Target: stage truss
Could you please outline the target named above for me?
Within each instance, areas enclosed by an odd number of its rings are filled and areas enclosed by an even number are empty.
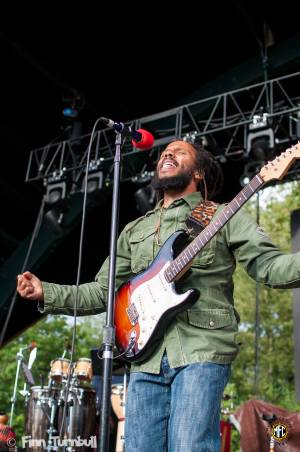
[[[268,129],[274,133],[274,156],[296,142],[300,135],[300,98],[299,94],[300,72],[242,88],[190,103],[156,114],[125,123],[135,128],[144,128],[154,133],[155,141],[153,148],[148,151],[141,151],[133,148],[130,140],[126,140],[122,148],[123,161],[122,170],[122,181],[144,182],[151,178],[160,150],[169,142],[177,138],[200,140],[211,150],[221,163],[231,160],[243,160],[246,164],[251,160],[249,140],[249,134]],[[82,190],[82,181],[86,168],[87,152],[91,136],[87,134],[73,139],[53,143],[31,151],[26,174],[26,182],[43,181],[45,186],[56,181],[69,180],[71,193]],[[103,176],[103,183],[107,186],[111,184],[115,144],[115,132],[111,129],[97,130],[92,139],[89,172],[94,173],[101,170]],[[300,165],[295,164],[286,178],[300,178]],[[121,118],[112,118],[118,121]]]

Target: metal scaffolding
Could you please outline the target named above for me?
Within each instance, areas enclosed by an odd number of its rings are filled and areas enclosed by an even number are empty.
[[[300,138],[300,98],[299,94],[300,71],[286,76],[256,84],[183,105],[160,113],[134,120],[125,124],[137,129],[144,128],[153,133],[155,140],[153,148],[148,151],[135,150],[127,139],[123,146],[123,163],[122,180],[142,181],[152,174],[160,151],[165,144],[176,138],[182,138],[194,140],[202,140],[207,147],[222,163],[230,159],[244,159],[247,164],[251,159],[251,137],[259,136],[262,131],[272,131],[275,156]],[[87,152],[91,136],[87,134],[76,138],[50,144],[31,151],[26,176],[26,182],[43,180],[45,185],[57,181],[68,179],[71,185],[71,192],[81,191],[83,174],[85,173]],[[111,128],[96,131],[92,139],[91,150],[90,172],[102,170],[104,185],[110,184],[114,152],[115,132]],[[298,176],[299,170],[295,167],[291,170]]]

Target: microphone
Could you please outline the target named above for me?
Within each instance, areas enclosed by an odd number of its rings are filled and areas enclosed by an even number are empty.
[[[28,349],[31,351],[35,348],[37,347],[37,343],[34,341],[33,341],[28,345]]]
[[[132,145],[137,148],[144,150],[148,149],[152,147],[154,142],[154,138],[152,134],[146,130],[142,129],[136,130],[129,126],[128,126],[121,122],[116,122],[108,118],[102,117],[101,116],[100,121],[101,121],[110,128],[113,128],[117,132],[121,133],[132,138]]]
[[[31,343],[23,347],[22,346],[22,350],[29,350],[30,352],[37,347],[37,343],[34,341],[31,342]]]

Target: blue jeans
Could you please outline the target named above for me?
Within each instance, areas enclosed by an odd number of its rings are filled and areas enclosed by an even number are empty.
[[[198,363],[176,368],[170,368],[166,354],[163,355],[160,375],[141,372],[131,372],[126,405],[125,428],[125,452],[220,452],[220,408],[223,391],[230,376],[230,365],[217,364],[208,362]]]

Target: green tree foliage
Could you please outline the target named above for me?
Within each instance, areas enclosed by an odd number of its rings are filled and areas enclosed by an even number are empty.
[[[299,411],[300,405],[295,399],[293,331],[292,290],[270,289],[263,285],[256,286],[255,282],[247,276],[244,270],[238,266],[235,276],[235,299],[236,307],[241,317],[240,331],[236,340],[240,343],[240,352],[233,365],[230,386],[230,390],[233,395],[232,412],[243,402],[255,397],[285,408],[291,411]],[[268,189],[267,201],[260,202],[260,224],[278,247],[286,253],[291,253],[291,240],[290,217],[292,211],[300,208],[300,187],[298,181],[288,185],[280,185],[272,189]],[[259,310],[259,331],[257,372],[258,387],[256,392],[254,383],[255,379],[255,343],[256,293],[258,294]],[[252,203],[248,203],[247,208],[255,218],[256,214],[256,205],[255,199]],[[235,441],[236,450],[239,450]]]

